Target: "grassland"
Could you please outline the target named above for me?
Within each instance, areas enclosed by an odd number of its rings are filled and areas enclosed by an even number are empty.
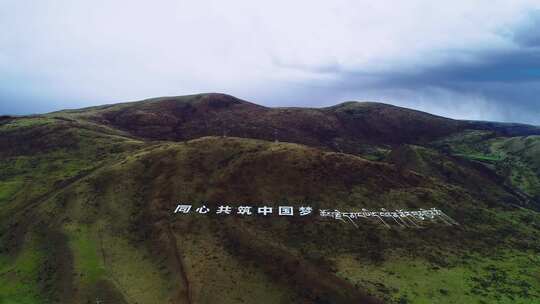
[[[402,109],[387,109],[379,104],[344,104],[334,109],[312,110],[296,122],[293,118],[298,109],[282,109],[263,118],[298,123],[285,140],[268,140],[266,130],[249,133],[260,139],[229,136],[202,136],[175,141],[147,137],[185,131],[183,126],[134,131],[119,124],[135,117],[149,124],[178,119],[169,115],[186,110],[169,99],[53,113],[43,116],[16,118],[0,124],[0,303],[128,303],[393,303],[536,303],[540,288],[540,215],[527,202],[538,196],[539,140],[537,136],[510,137],[483,130],[460,132],[434,140],[419,137],[415,128],[405,138],[423,141],[371,142],[348,131],[331,138],[336,119],[327,117],[324,111],[346,115],[345,123],[362,123],[365,112],[389,118],[396,111],[408,124],[420,118]],[[440,207],[461,225],[427,224],[424,229],[388,229],[369,221],[358,226],[325,220],[315,216],[307,218],[188,216],[170,214],[178,202],[205,202],[211,209],[226,201],[233,206],[271,202],[342,210]],[[196,116],[200,109],[227,108],[204,100],[186,98]],[[312,129],[315,135],[297,144],[293,139]],[[380,138],[393,133],[389,126],[383,133],[372,133]],[[430,123],[442,121],[437,117],[419,116]],[[157,104],[168,109],[165,113],[152,108]],[[249,106],[250,111],[267,111],[257,106]],[[321,123],[307,122],[315,116]],[[235,101],[229,107],[243,106]],[[207,123],[218,118],[207,116]],[[392,124],[398,129],[403,122]]]
[[[493,168],[495,172],[504,178],[509,185],[518,189],[529,196],[534,200],[540,199],[540,136],[500,137],[491,132],[470,130],[466,132],[454,135],[436,142],[436,147],[442,147],[448,151],[453,155],[483,163]]]

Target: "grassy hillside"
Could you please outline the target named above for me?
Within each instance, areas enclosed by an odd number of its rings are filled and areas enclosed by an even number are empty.
[[[492,132],[474,130],[470,130],[436,141],[435,146],[445,150],[453,155],[486,165],[504,179],[504,184],[513,187],[523,194],[536,208],[540,207],[540,136],[535,135],[512,137],[501,137]]]
[[[240,137],[301,143],[314,146],[342,149],[355,153],[354,145],[363,144],[392,144],[406,142],[419,142],[449,134],[465,125],[466,123],[394,106],[369,102],[348,102],[326,108],[268,108],[222,94],[200,94],[187,96],[151,99],[140,102],[98,107],[80,110],[57,112],[52,115],[89,120],[124,130],[134,135],[148,139],[175,140],[187,140],[207,136],[220,136],[224,135]]]
[[[534,210],[534,182],[517,179],[518,163],[538,177],[537,137],[505,137],[494,131],[474,130],[448,135],[436,132],[423,136],[413,127],[426,122],[445,125],[444,119],[373,104],[347,104],[321,110],[279,109],[262,115],[266,108],[240,101],[231,105],[204,99],[205,111],[192,96],[177,100],[165,99],[53,113],[43,116],[3,119],[0,124],[0,303],[169,303],[534,303],[540,295],[540,214]],[[363,221],[358,226],[315,216],[297,217],[261,216],[183,215],[171,213],[179,202],[203,203],[214,211],[220,204],[261,206],[274,201],[275,205],[311,206],[315,209],[412,209],[438,207],[459,223],[457,227],[428,222],[423,229],[393,227],[389,229],[375,222]],[[253,136],[198,136],[195,117],[213,117],[209,129],[223,116],[239,124],[248,123],[268,132],[266,140]],[[170,113],[182,113],[192,102],[197,105],[190,122],[176,123],[168,141],[156,124],[168,125]],[[268,125],[290,123],[287,142],[275,141]],[[215,112],[218,107],[249,107],[254,113]],[[118,124],[134,115],[142,120],[138,123]],[[378,117],[387,117],[389,126],[379,125]],[[512,162],[510,173],[503,170],[505,162]],[[331,125],[342,133],[325,133]],[[391,131],[413,125],[402,134]],[[361,130],[344,127],[364,124]],[[174,136],[190,133],[186,140]],[[310,137],[293,142],[304,133]],[[329,112],[335,120],[325,120]],[[371,140],[375,135],[385,140]]]

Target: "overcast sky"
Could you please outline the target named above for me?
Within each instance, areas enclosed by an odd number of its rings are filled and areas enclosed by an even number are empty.
[[[190,1],[156,0],[150,1],[76,0],[0,0],[0,114],[25,114],[156,97],[207,92],[223,92],[267,106],[328,106],[345,100],[376,101],[414,108],[453,118],[507,121],[540,124],[540,0],[475,1],[471,0],[437,1],[364,1],[360,0],[304,1]]]

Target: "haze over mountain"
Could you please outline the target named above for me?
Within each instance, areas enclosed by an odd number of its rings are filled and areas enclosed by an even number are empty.
[[[534,303],[540,296],[540,129],[534,126],[454,120],[404,108],[379,103],[347,102],[324,108],[270,108],[227,95],[214,93],[160,98],[22,117],[2,116],[0,124],[0,303],[92,303],[100,299],[108,303],[521,303]],[[440,208],[460,225],[426,222],[423,228],[388,227],[367,221],[354,225],[317,217],[248,217],[172,214],[178,202],[204,203],[214,211],[223,202],[236,206],[266,202],[335,210]]]

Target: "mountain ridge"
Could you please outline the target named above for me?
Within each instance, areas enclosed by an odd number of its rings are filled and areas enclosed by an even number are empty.
[[[332,110],[347,111],[344,104],[334,107],[316,109],[308,108],[269,108],[241,100],[228,95],[218,94],[202,94],[188,96],[151,99],[139,102],[107,106],[75,111],[76,115],[129,132],[134,135],[149,139],[183,140],[212,135],[226,135],[296,142],[322,146],[333,145],[330,141],[340,129],[344,130],[342,125],[344,121],[337,116]],[[359,138],[353,134],[354,140],[365,139],[369,141],[376,137],[362,134]],[[369,103],[370,110],[378,111],[382,105]],[[397,109],[391,106],[384,105],[384,108]],[[58,116],[63,112],[58,112],[50,114]],[[353,122],[349,129],[355,128]]]

